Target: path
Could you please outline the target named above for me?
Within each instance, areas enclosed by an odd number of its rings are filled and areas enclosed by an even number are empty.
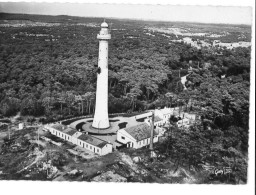
[[[182,77],[181,78],[181,82],[184,88],[184,90],[188,90],[187,89],[185,85],[186,81],[187,81],[186,77],[190,75],[192,73],[190,73]]]
[[[89,120],[92,120],[94,118],[86,118],[82,119],[72,122],[69,126],[72,128],[76,129],[76,125],[82,122],[85,122]]]
[[[37,154],[37,156],[33,162],[29,165],[25,167],[16,173],[19,173],[27,169],[36,163],[46,155],[44,153],[39,151],[41,153]]]

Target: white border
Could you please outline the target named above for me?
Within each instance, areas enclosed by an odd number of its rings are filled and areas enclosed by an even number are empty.
[[[61,2],[84,3],[111,3],[142,4],[155,4],[188,5],[208,5],[219,6],[217,5],[226,6],[249,6],[253,7],[253,12],[252,30],[253,34],[252,43],[251,76],[250,111],[251,118],[250,122],[249,153],[249,176],[247,185],[232,186],[226,185],[190,185],[156,184],[140,184],[98,183],[64,182],[43,182],[35,181],[31,182],[17,181],[0,181],[0,194],[18,194],[23,193],[27,195],[30,194],[68,194],[72,195],[74,194],[78,195],[91,194],[120,194],[124,195],[129,194],[129,195],[146,194],[194,194],[198,195],[199,194],[230,194],[234,195],[237,194],[255,194],[255,121],[254,123],[255,115],[255,0],[178,0],[133,0],[67,0],[66,1],[60,0],[48,0],[40,1],[41,0],[26,1],[26,0],[22,2]],[[8,2],[21,2],[21,0],[11,0]],[[0,2],[5,2],[7,1],[0,0]]]
[[[224,0],[226,1],[220,0],[213,0],[215,1],[209,0],[160,0],[10,0],[8,1],[4,0],[0,0],[0,2],[61,2],[80,3],[108,3],[127,4],[159,4],[164,5],[168,4],[173,5],[206,5],[219,6],[217,5],[226,6],[254,6],[255,1],[251,0],[242,0],[244,1],[238,0]]]

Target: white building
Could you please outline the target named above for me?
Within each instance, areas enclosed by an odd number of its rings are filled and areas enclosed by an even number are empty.
[[[188,128],[190,126],[191,122],[189,119],[185,118],[183,119],[178,121],[177,124],[178,127],[183,127]]]
[[[158,116],[155,116],[154,119],[154,126],[156,127],[160,127],[164,125],[164,123],[162,119]],[[152,116],[148,117],[143,121],[149,125],[151,125],[152,121],[152,117],[150,117]]]
[[[159,116],[155,116],[154,119],[154,124],[156,127],[160,127],[164,125],[163,118],[162,120]]]
[[[127,144],[127,147],[131,147],[137,149],[146,146],[150,144],[151,128],[151,126],[146,123],[141,123],[141,124],[134,126],[118,130],[117,133],[117,141],[124,144]],[[159,142],[158,141],[158,134],[157,130],[154,130],[154,132],[153,143]]]
[[[90,135],[85,134],[78,131],[72,128],[59,124],[54,124],[52,125],[46,125],[44,128],[50,132],[52,134],[62,139],[72,143],[75,145],[79,146],[86,149],[99,155],[105,155],[112,152],[113,149],[113,145],[105,141]]]
[[[72,143],[74,142],[72,138],[72,136],[76,134],[77,131],[76,130],[64,125],[58,124],[54,124],[52,125],[45,125],[44,128],[45,129],[47,130],[52,134],[60,138],[70,142]]]
[[[172,114],[173,116],[174,108],[169,108],[165,107],[164,109],[155,109],[155,116],[157,116],[162,119],[163,124],[168,123],[171,116]]]
[[[79,142],[78,137],[79,137],[83,134],[82,133],[77,131],[76,133],[71,136],[71,142],[76,145],[78,145]]]
[[[190,113],[183,113],[183,118],[185,118],[195,121],[196,120],[198,116],[196,114]]]
[[[105,141],[90,135],[84,134],[83,134],[78,137],[78,143],[77,145],[90,151],[95,153],[99,155],[105,155],[112,152],[113,148],[112,144],[109,143]]]
[[[162,127],[164,127],[164,123],[162,119],[160,117],[156,116],[154,118],[154,128],[155,126],[157,133],[158,131],[158,135],[157,135],[158,137],[163,136],[166,130],[166,129]],[[146,122],[150,127],[152,123],[152,119],[151,117],[144,120],[145,124]]]

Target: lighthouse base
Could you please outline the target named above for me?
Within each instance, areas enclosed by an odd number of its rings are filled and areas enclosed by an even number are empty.
[[[110,126],[109,120],[107,116],[107,119],[103,120],[98,120],[94,118],[92,125],[93,128],[98,129],[108,129]]]
[[[88,134],[95,135],[107,135],[116,134],[116,128],[115,128],[112,126],[108,127],[110,128],[102,129],[95,128],[92,126],[83,126],[83,128]]]
[[[110,126],[109,126],[105,128],[101,128],[95,127],[92,125],[91,126],[92,128],[98,130],[106,130],[110,128]]]

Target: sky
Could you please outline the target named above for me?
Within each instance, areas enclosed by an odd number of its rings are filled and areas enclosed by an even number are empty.
[[[192,6],[178,5],[174,6],[170,5],[148,5],[106,4],[62,3],[47,3],[25,2],[0,2],[0,12],[15,13],[37,14],[50,15],[69,15],[73,16],[96,17],[104,17],[138,19],[148,20],[169,21],[201,22],[202,23],[216,23],[239,24],[252,24],[252,7],[226,6]]]

